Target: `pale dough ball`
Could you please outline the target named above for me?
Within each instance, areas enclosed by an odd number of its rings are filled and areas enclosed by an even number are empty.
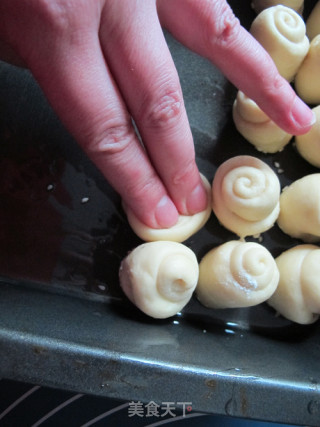
[[[279,284],[275,292],[271,297],[268,302],[277,312],[292,321],[302,324],[309,324],[314,322],[318,319],[320,311],[320,250],[318,246],[303,244],[305,245],[299,245],[284,252],[276,259],[276,261],[280,274],[280,279]]]
[[[318,1],[311,12],[306,22],[306,27],[307,35],[311,41],[316,35],[320,34],[320,1]]]
[[[251,156],[236,156],[226,161],[218,168],[213,180],[212,189],[213,200],[212,203],[213,210],[221,224],[242,238],[258,234],[267,230],[273,226],[278,216],[279,212],[280,183],[277,176],[269,166],[259,159]]]
[[[189,301],[197,284],[199,272],[199,268],[196,256],[192,250],[180,243],[168,241],[153,242],[145,243],[136,248],[122,261],[119,272],[120,284],[124,292],[133,304],[146,314],[155,318],[166,318],[174,315],[180,311]]]
[[[280,213],[278,219],[278,224],[281,230],[292,237],[301,239],[306,242],[310,243],[320,241],[320,173],[308,175],[294,182],[289,186],[284,189],[280,197]]]
[[[256,0],[252,0],[252,8],[256,11],[254,12],[259,13],[263,10],[267,8],[281,4],[288,7],[292,8],[300,14],[302,14],[304,6],[304,0]]]
[[[313,104],[320,104],[320,34],[314,38],[310,44],[309,50],[307,55],[304,60],[295,77],[295,88],[297,93],[306,103]],[[320,20],[319,23],[320,26]]]
[[[292,9],[281,5],[277,5],[264,10],[256,17],[251,26],[250,32],[269,53],[276,65],[280,74],[289,81],[292,81],[309,49],[309,41],[306,35],[306,27],[304,22],[300,15]]]
[[[211,212],[211,186],[207,179],[202,174],[201,176],[205,187],[207,191],[208,204],[205,210],[196,214],[188,216],[184,215],[180,215],[176,224],[170,228],[162,229],[154,229],[142,223],[134,214],[130,209],[126,210],[128,221],[134,232],[144,241],[157,241],[161,240],[170,241],[183,242],[202,228],[209,219]]]
[[[211,308],[228,308],[247,307],[259,304],[267,300],[274,292],[278,284],[279,277],[279,273],[274,259],[268,250],[260,244],[252,242],[230,241],[208,252],[200,262],[199,271],[199,281],[196,290],[196,294],[200,302],[204,305]]]
[[[303,135],[295,136],[296,147],[301,156],[311,164],[317,167],[320,167],[320,106],[318,106],[313,109],[313,111],[316,117],[316,123],[311,127],[310,131]]]
[[[260,108],[253,100],[249,98],[242,92],[238,91],[236,99],[233,105],[233,119],[236,127],[240,134],[258,150],[265,153],[274,153],[282,150],[286,144],[288,144],[292,137],[292,135],[288,134],[273,122]]]

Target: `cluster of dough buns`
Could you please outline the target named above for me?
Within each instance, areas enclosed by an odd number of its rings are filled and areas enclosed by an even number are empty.
[[[150,241],[137,247],[122,261],[119,273],[120,284],[125,294],[141,311],[154,318],[164,318],[172,316],[181,310],[189,301],[196,287],[199,300],[206,306],[223,308],[230,307],[242,307],[256,305],[266,300],[274,291],[277,284],[279,275],[271,254],[261,244],[238,241],[228,242],[208,254],[200,263],[200,279],[199,275],[199,265],[193,251],[179,241],[181,237],[174,226],[166,230],[166,239],[155,233],[155,241]],[[238,156],[227,161],[218,168],[213,181],[212,190],[209,183],[209,192],[213,195],[208,198],[210,205],[210,211],[214,211],[222,223],[241,237],[263,232],[274,224],[279,212],[279,201],[280,187],[278,179],[270,167],[260,160],[251,156]],[[212,278],[212,267],[218,263],[220,267],[215,279]],[[197,223],[191,234],[195,233],[199,227]]]
[[[320,86],[319,82],[320,68],[320,1],[316,4],[305,24],[300,14],[303,9],[303,1],[295,0],[282,2],[273,0],[257,0],[251,5],[258,14],[251,26],[250,32],[268,52],[274,61],[280,74],[289,81],[294,83],[295,91],[306,103],[314,105],[320,104]],[[239,92],[234,103],[233,112],[234,123],[240,134],[260,151],[267,153],[274,153],[282,150],[292,139],[292,135],[287,134],[272,121],[259,107],[255,102]],[[304,151],[306,160],[314,158],[315,151],[310,148],[310,152]],[[318,129],[319,125],[314,125]]]
[[[161,240],[144,243],[136,248],[122,261],[119,272],[120,284],[125,294],[141,311],[154,318],[166,318],[174,315],[182,310],[195,292],[199,301],[207,307],[216,309],[242,307],[249,307],[266,301],[280,313],[291,320],[300,323],[311,323],[316,320],[320,309],[320,300],[319,287],[314,287],[320,272],[320,249],[313,245],[301,245],[296,249],[283,254],[275,260],[269,251],[259,243],[240,240],[230,241],[212,249],[204,256],[199,264],[196,256],[192,250],[180,242]],[[236,233],[240,238],[265,231],[277,221],[279,226],[285,233],[308,242],[320,241],[320,173],[306,176],[290,185],[280,194],[280,186],[278,178],[269,166],[257,158],[250,156],[237,156],[226,161],[217,169],[212,186],[212,208],[222,225]]]
[[[122,261],[119,272],[120,284],[125,294],[141,311],[154,318],[167,318],[182,310],[195,292],[198,299],[206,307],[218,309],[253,306],[267,301],[278,313],[295,322],[303,324],[312,323],[318,319],[320,312],[320,248],[310,243],[320,242],[320,173],[308,175],[294,182],[280,192],[280,184],[277,176],[269,166],[259,159],[251,156],[238,156],[225,161],[216,171],[211,188],[206,178],[202,177],[208,196],[208,206],[203,212],[189,217],[181,215],[176,225],[168,229],[156,230],[147,227],[136,218],[131,211],[127,211],[129,223],[138,236],[147,242],[137,247]],[[274,0],[253,0],[252,6],[258,14],[251,27],[251,33],[268,51],[283,77],[294,82],[298,94],[308,103],[320,104],[320,0],[316,5],[305,25],[301,15],[304,5],[302,0],[285,0],[280,4]],[[234,123],[239,132],[261,152],[274,153],[283,150],[293,137],[279,128],[258,106],[255,102],[239,91],[233,106]],[[193,251],[181,243],[202,228],[209,218],[212,210],[222,225],[236,234],[241,240],[232,240],[210,250],[199,263]],[[246,236],[256,236],[272,227],[276,223],[284,233],[308,243],[299,245],[284,252],[275,259],[265,247],[258,243],[243,241]],[[307,134],[295,137],[296,147],[301,156],[316,167],[320,167],[320,105],[313,108],[317,121]]]

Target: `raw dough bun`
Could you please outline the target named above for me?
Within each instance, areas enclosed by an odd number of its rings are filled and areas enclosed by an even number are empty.
[[[287,143],[291,140],[292,136],[283,130],[264,113],[256,103],[242,92],[238,91],[237,97],[233,105],[233,118],[236,128],[245,139],[256,147],[257,150],[266,153],[274,153],[282,150]]]
[[[205,210],[196,214],[188,216],[184,215],[180,215],[176,224],[170,228],[162,229],[154,229],[142,223],[133,213],[130,209],[126,210],[127,217],[130,225],[134,232],[144,241],[157,241],[161,240],[170,241],[183,242],[202,228],[210,217],[211,211],[211,186],[207,179],[202,174],[201,177],[207,192],[208,204]]]
[[[301,239],[306,242],[310,243],[320,241],[320,173],[307,175],[294,182],[289,186],[284,189],[280,197],[280,213],[278,219],[278,225],[283,231],[292,237]]]
[[[256,17],[251,26],[250,32],[269,53],[276,65],[280,74],[289,81],[292,81],[309,49],[309,41],[306,35],[306,27],[304,22],[300,15],[292,9],[282,5],[277,5],[264,10]]]
[[[276,259],[276,261],[280,274],[280,280],[277,289],[268,302],[275,310],[285,317],[295,322],[302,324],[309,324],[314,322],[318,319],[320,311],[320,249],[316,245],[299,245],[284,252]]]
[[[318,1],[311,12],[306,22],[306,27],[307,35],[311,41],[316,35],[320,34],[320,1]]]
[[[247,307],[259,304],[267,300],[274,292],[278,284],[279,278],[279,273],[274,259],[268,250],[260,244],[252,242],[230,241],[212,250],[204,256],[200,263],[199,272],[199,281],[196,290],[197,297],[203,305],[212,308],[226,308]]]
[[[302,64],[295,78],[295,88],[297,93],[306,103],[313,104],[320,104],[320,38],[320,34],[314,38],[310,44],[309,51]],[[320,20],[319,23],[320,26]]]
[[[148,315],[155,318],[166,318],[174,315],[182,309],[189,301],[197,284],[199,271],[197,259],[193,251],[181,243],[166,241],[154,242],[144,243],[133,250],[121,263],[119,274],[121,287],[129,299],[142,311]]]
[[[300,14],[302,14],[304,6],[304,0],[256,0],[252,0],[252,8],[256,11],[254,12],[259,13],[263,10],[267,8],[281,4],[288,7],[292,8]]]
[[[212,186],[213,202],[213,210],[220,222],[228,229],[232,231],[242,238],[264,232],[273,226],[278,216],[279,211],[280,184],[277,176],[269,166],[259,159],[251,156],[236,156],[223,163],[218,169],[215,175]]]
[[[311,164],[317,167],[320,167],[320,105],[312,109],[316,117],[316,123],[311,127],[310,131],[303,135],[295,136],[296,147],[301,156]]]

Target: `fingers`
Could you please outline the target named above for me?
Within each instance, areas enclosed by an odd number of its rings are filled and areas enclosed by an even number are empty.
[[[181,93],[178,77],[164,40],[156,12],[155,2],[142,3],[134,0],[121,2],[79,2],[76,18],[66,2],[62,11],[45,2],[40,3],[45,9],[33,11],[32,16],[23,18],[31,35],[31,45],[26,46],[24,58],[56,111],[70,131],[138,218],[151,227],[169,227],[177,221],[178,211],[185,214],[198,212],[206,207],[206,197],[195,161],[194,147]],[[136,121],[146,147],[140,144],[131,124],[130,113]],[[102,52],[101,46],[104,36],[107,36],[106,45],[115,46],[113,53],[111,47]],[[36,25],[30,24],[35,15],[40,17],[41,32]],[[127,79],[129,67],[136,69],[133,80]],[[15,36],[14,44],[20,46],[20,36]],[[129,115],[122,97],[123,93],[130,110]],[[112,56],[119,57],[119,62],[110,60]],[[106,15],[100,13],[105,5]],[[136,51],[141,55],[133,60]],[[104,35],[103,28],[110,29]],[[111,75],[117,75],[116,83]],[[27,7],[25,14],[30,13]],[[141,57],[143,51],[146,58]]]
[[[158,19],[154,2],[145,2],[142,8],[137,6],[140,1],[130,0],[124,12],[120,2],[114,2],[112,14],[121,18],[116,27],[112,27],[112,35],[109,26],[110,5],[106,9],[107,16],[100,30],[100,37],[107,61],[110,66],[129,109],[137,125],[146,149],[157,172],[161,178],[180,213],[185,214],[193,214],[206,208],[207,198],[195,161],[195,156],[193,140],[185,108],[181,89],[177,72],[165,41]],[[134,15],[134,20],[130,19]]]
[[[255,100],[267,115],[286,131],[292,134],[299,134],[307,132],[310,128],[314,120],[313,112],[298,98],[288,82],[280,76],[271,58],[256,40],[242,27],[225,0],[158,0],[157,5],[160,18],[162,23],[174,36],[191,49],[206,57],[219,67],[226,77],[249,97]],[[175,10],[179,10],[179,19],[176,19]]]
[[[38,57],[33,59],[29,65],[46,94],[53,107],[88,155],[103,173],[112,186],[119,192],[125,202],[144,223],[154,228],[169,227],[177,221],[178,213],[165,188],[151,164],[145,151],[139,142],[132,126],[130,117],[102,54],[97,32],[89,31],[84,38],[73,40],[69,43],[60,43],[52,48],[48,54],[39,51]]]

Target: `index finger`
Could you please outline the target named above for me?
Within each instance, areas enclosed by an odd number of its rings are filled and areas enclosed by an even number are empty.
[[[179,40],[189,48],[212,61],[225,75],[229,80],[250,98],[252,98],[269,117],[288,133],[293,134],[302,134],[309,130],[314,121],[314,115],[307,105],[299,98],[286,80],[281,77],[271,57],[255,39],[242,27],[225,0],[158,0],[157,4],[159,16],[162,24]],[[174,19],[177,15],[175,10],[179,10],[179,20]]]

